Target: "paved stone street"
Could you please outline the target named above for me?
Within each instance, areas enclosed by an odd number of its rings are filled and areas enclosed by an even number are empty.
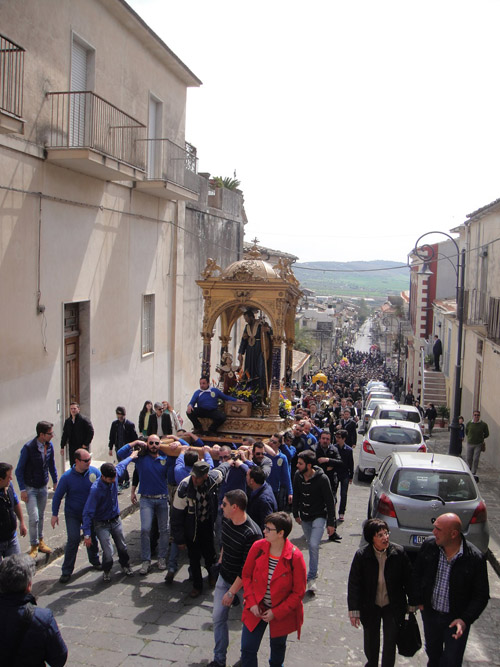
[[[132,579],[122,576],[116,563],[111,585],[102,584],[102,574],[89,569],[84,551],[80,549],[75,574],[68,585],[59,585],[61,559],[54,560],[37,572],[34,589],[40,604],[53,610],[69,648],[69,664],[119,666],[181,665],[190,666],[204,665],[212,659],[213,639],[211,624],[212,592],[207,589],[203,596],[194,602],[187,595],[191,587],[187,579],[187,565],[185,561],[171,587],[164,586],[164,575],[155,568],[146,578],[136,574]],[[351,560],[360,542],[362,521],[366,518],[369,485],[355,482],[350,490],[346,521],[338,530],[343,537],[342,544],[324,542],[321,547],[318,592],[314,597],[307,593],[305,601],[305,621],[300,642],[294,636],[289,640],[286,664],[295,667],[312,661],[317,665],[363,665],[362,631],[352,628],[347,617],[346,584]],[[472,629],[464,665],[500,665],[498,642],[500,635],[500,581],[489,564],[491,599],[485,612]],[[134,569],[139,570],[139,513],[135,512],[124,518],[124,526]],[[239,644],[241,628],[241,608],[232,608],[231,638],[227,664],[232,665],[239,657]],[[487,474],[480,470],[481,488],[488,502],[500,504],[493,480],[487,489]],[[397,664],[422,666],[427,663],[423,649],[412,659],[398,658]],[[437,451],[446,448],[448,434],[442,433],[428,443]],[[295,524],[291,539],[299,548],[306,551],[300,527]],[[268,640],[266,635],[259,655],[261,664],[266,664],[268,657]],[[496,540],[498,511],[495,507],[490,515],[490,524],[497,523],[491,535]],[[128,493],[119,497],[123,506],[127,505]],[[493,550],[498,552],[498,543],[492,543]],[[58,530],[60,540],[64,533]]]

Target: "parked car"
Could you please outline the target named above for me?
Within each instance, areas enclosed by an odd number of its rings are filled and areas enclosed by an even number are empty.
[[[419,425],[411,422],[380,420],[372,420],[370,426],[361,446],[358,464],[358,479],[362,480],[375,475],[385,458],[395,451],[405,451],[426,452],[427,450],[423,434]]]
[[[377,380],[370,380],[365,386],[364,391],[365,397],[371,391],[375,388],[379,388],[383,390],[389,391],[389,390],[387,386],[384,382]]]
[[[409,551],[417,551],[425,539],[431,535],[436,518],[445,513],[452,512],[458,515],[462,521],[464,536],[484,553],[488,550],[489,534],[486,505],[480,494],[478,487],[466,463],[459,457],[428,453],[402,452],[398,451],[391,454],[383,463],[371,486],[368,513],[368,518],[381,518],[386,521],[391,532],[391,541],[399,544]]]
[[[371,420],[375,420],[379,419],[386,420],[393,420],[410,421],[419,424],[422,428],[424,424],[421,414],[416,406],[401,405],[394,406],[391,401],[389,404],[381,403],[376,406],[371,416]]]
[[[371,390],[367,396],[366,395],[365,403],[369,403],[372,398],[380,398],[390,400],[394,399],[394,395],[387,389],[376,388]]]
[[[386,398],[372,398],[366,405],[361,426],[360,433],[365,433],[374,410],[377,405],[382,403],[387,404],[391,404],[397,407],[398,403],[395,399],[390,400]]]

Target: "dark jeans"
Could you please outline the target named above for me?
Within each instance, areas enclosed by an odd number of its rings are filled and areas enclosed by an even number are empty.
[[[74,569],[76,559],[80,541],[82,518],[74,515],[65,514],[65,519],[67,534],[67,543],[65,548],[64,559],[62,566],[62,575],[71,575]],[[92,546],[87,548],[87,554],[90,563],[94,565],[99,565],[98,544],[94,529],[92,524],[91,532]]]
[[[265,621],[261,621],[252,632],[243,624],[241,640],[241,667],[257,667],[258,663],[257,658],[257,654],[265,631],[268,625]],[[282,667],[284,663],[286,648],[287,635],[279,637],[270,638],[270,656],[269,665],[272,667]]]
[[[198,522],[196,540],[187,542],[187,547],[193,583],[193,588],[202,591],[203,585],[201,566],[201,559],[203,556],[206,569],[210,572],[210,569],[216,560],[216,555],[214,546],[213,523],[209,520],[202,522]]]
[[[425,609],[422,612],[425,640],[425,646],[428,659],[428,667],[461,667],[470,627],[466,628],[462,636],[458,639],[454,639],[452,636],[456,631],[456,627],[448,628],[449,624],[454,620],[453,614],[445,614],[432,610]]]
[[[369,617],[363,619],[364,639],[364,650],[367,660],[365,667],[378,667],[379,662],[380,640],[380,632],[381,620],[383,623],[383,634],[382,667],[393,667],[395,663],[396,641],[401,619],[397,619],[390,605],[383,607],[375,606]]]
[[[227,415],[219,410],[208,410],[200,408],[193,408],[192,412],[188,416],[196,430],[200,431],[204,430],[198,418],[208,418],[212,420],[212,425],[209,427],[211,431],[215,431],[227,420]]]
[[[349,488],[349,478],[347,477],[343,479],[340,479],[339,483],[340,493],[340,503],[338,511],[339,515],[344,515],[346,510],[348,490]]]
[[[434,359],[435,371],[440,371],[440,367],[439,366],[440,362],[440,358],[441,354],[434,354]]]

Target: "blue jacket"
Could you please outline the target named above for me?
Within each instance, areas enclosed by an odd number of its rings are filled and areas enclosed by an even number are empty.
[[[273,512],[277,512],[277,503],[272,489],[268,482],[264,482],[264,484],[258,489],[252,492],[249,498],[247,509],[247,513],[263,531],[266,517]]]
[[[177,485],[181,483],[180,482],[191,474],[192,467],[185,465],[184,460],[184,453],[181,453],[177,458],[175,465],[175,481]],[[204,459],[209,465],[211,471],[214,468],[213,459],[207,452],[204,456]]]
[[[275,494],[284,486],[287,490],[287,494],[292,495],[292,487],[289,464],[286,455],[279,451],[276,456],[270,457],[272,461],[272,468],[267,480]]]
[[[89,495],[90,489],[93,483],[100,478],[101,474],[97,468],[91,466],[82,474],[77,472],[74,466],[63,474],[57,486],[52,503],[52,516],[58,516],[60,505],[63,498],[65,495],[65,504],[64,508],[65,514],[81,518],[83,514],[84,507]]]
[[[227,475],[219,488],[219,505],[228,491],[239,489],[246,492],[247,487],[246,482],[246,474],[250,467],[243,462],[239,467],[231,466]]]
[[[29,603],[36,605],[35,599],[31,594],[23,593],[6,593],[0,595],[0,627],[2,631],[2,648],[1,657],[3,665],[11,667],[44,667],[47,662],[52,667],[61,667],[66,664],[68,651],[52,613],[49,609],[34,607],[34,613],[30,624],[19,647],[16,640],[25,614],[25,605]]]
[[[108,484],[101,478],[92,484],[86,504],[83,511],[83,530],[85,536],[90,536],[92,521],[104,521],[112,519],[119,516],[120,512],[118,501],[118,479],[123,473],[132,459],[128,457],[116,465],[116,475],[114,483]]]
[[[216,410],[218,407],[218,398],[222,399],[224,401],[236,401],[237,399],[231,396],[226,395],[217,388],[215,387],[211,387],[207,390],[199,390],[195,391],[189,403],[193,408],[196,407],[206,410]]]
[[[139,457],[135,461],[135,466],[139,476],[139,494],[152,495],[168,494],[167,480],[168,466],[167,458],[174,458],[159,455],[155,458],[148,454]],[[122,458],[124,454],[128,457],[133,450],[130,445],[126,445],[118,451],[118,459]]]
[[[15,473],[21,491],[25,490],[27,486],[35,488],[42,488],[47,485],[50,473],[53,483],[57,484],[58,477],[55,465],[53,442],[48,443],[47,452],[44,460],[38,448],[37,437],[23,446]]]

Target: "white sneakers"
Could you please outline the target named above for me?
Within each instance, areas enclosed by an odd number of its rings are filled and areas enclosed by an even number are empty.
[[[139,571],[139,574],[144,575],[148,574],[148,573],[150,569],[150,561],[143,561],[141,567]]]
[[[316,581],[313,579],[307,581],[307,591],[313,593],[311,594],[315,594],[317,590]]]

